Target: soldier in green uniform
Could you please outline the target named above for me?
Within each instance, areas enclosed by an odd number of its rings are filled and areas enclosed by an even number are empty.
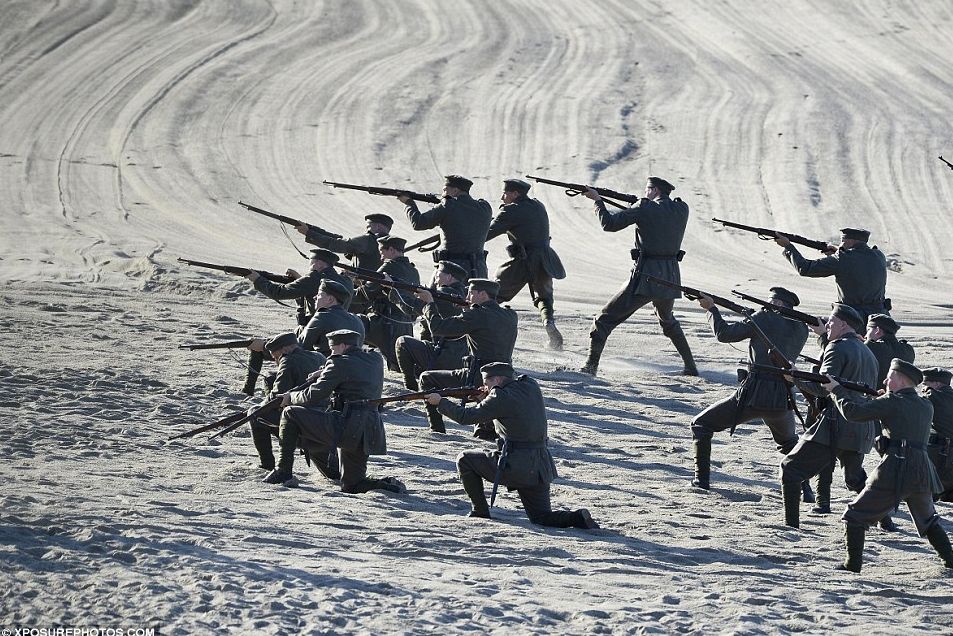
[[[465,337],[470,351],[470,364],[454,370],[432,370],[423,372],[418,379],[421,390],[428,391],[436,389],[470,385],[476,381],[476,370],[491,362],[503,362],[510,363],[517,336],[517,313],[510,308],[497,303],[496,298],[500,285],[494,280],[470,278],[467,299],[471,306],[457,315],[445,316],[441,314],[430,293],[426,291],[420,291],[416,294],[425,304],[423,315],[434,337],[455,338]],[[445,434],[445,425],[440,411],[434,405],[427,405],[427,413],[430,430]],[[496,435],[491,426],[487,425],[479,429],[478,436],[495,439]]]
[[[390,234],[394,221],[391,217],[385,214],[369,214],[364,217],[367,223],[367,229],[364,234],[350,238],[329,232],[319,227],[303,223],[296,227],[297,231],[305,235],[305,240],[309,243],[345,256],[356,266],[364,269],[377,270],[383,262],[378,247],[377,239]],[[366,300],[356,296],[349,309],[354,313],[364,313],[368,310]]]
[[[427,319],[422,319],[422,337],[418,339],[408,335],[399,337],[396,343],[396,355],[407,388],[413,391],[419,391],[418,376],[425,370],[450,370],[460,368],[469,350],[465,337],[451,338],[437,337],[432,334]],[[465,284],[468,278],[465,270],[452,261],[439,261],[434,284],[436,291],[463,299],[467,292]],[[415,296],[409,297],[402,293],[397,300],[403,304],[406,311],[422,316],[425,303]],[[443,300],[435,300],[437,313],[442,316],[455,316],[462,312],[462,306]]]
[[[610,213],[598,193],[591,189],[584,194],[595,202],[595,209],[604,231],[613,233],[635,224],[635,248],[631,250],[634,265],[626,285],[610,299],[594,322],[590,334],[589,355],[581,372],[595,375],[608,337],[615,328],[645,304],[652,303],[664,334],[670,338],[684,363],[682,375],[699,375],[689,346],[681,327],[673,313],[674,301],[682,296],[679,291],[649,282],[644,275],[648,274],[677,284],[681,284],[679,262],[685,253],[680,249],[687,224],[689,212],[688,205],[678,198],[668,198],[675,186],[658,177],[649,177],[645,189],[645,197],[632,207],[617,213]]]
[[[448,175],[446,179],[443,192],[444,202],[423,213],[419,211],[415,201],[404,195],[398,197],[406,206],[406,213],[414,230],[421,231],[439,227],[443,249],[433,251],[434,261],[447,260],[453,261],[465,269],[470,277],[487,277],[486,253],[483,248],[492,216],[491,204],[481,199],[473,199],[469,193],[473,181],[458,175]]]
[[[599,527],[587,509],[552,511],[549,486],[558,475],[548,446],[548,422],[542,394],[538,383],[528,376],[515,374],[511,364],[497,362],[480,367],[487,396],[475,406],[459,406],[437,394],[431,394],[426,397],[428,404],[463,425],[478,425],[491,421],[500,440],[496,451],[473,450],[459,453],[457,464],[461,482],[472,503],[470,517],[491,518],[484,490],[484,480],[516,491],[531,522],[539,525],[564,528],[571,527],[590,529]]]
[[[931,402],[917,394],[916,387],[922,380],[922,373],[914,365],[894,358],[886,380],[886,393],[878,398],[861,403],[854,402],[848,393],[834,380],[822,386],[830,391],[833,402],[847,422],[880,421],[882,436],[878,438],[877,447],[883,458],[867,481],[863,490],[847,507],[843,515],[847,552],[845,562],[837,568],[860,573],[866,528],[905,501],[921,537],[925,536],[944,562],[946,568],[953,568],[953,548],[936,512],[932,495],[942,487],[926,451],[933,411]]]
[[[885,314],[872,314],[867,319],[866,345],[874,354],[877,359],[879,369],[876,387],[882,386],[890,367],[892,359],[897,358],[912,364],[915,360],[915,352],[912,346],[908,344],[906,340],[898,340],[896,334],[900,327],[891,317]]]
[[[363,283],[361,292],[370,302],[370,313],[361,316],[367,336],[366,343],[378,349],[385,358],[389,370],[396,371],[400,370],[395,351],[395,343],[399,337],[413,334],[414,316],[404,312],[399,304],[392,301],[388,289],[373,281]],[[386,236],[378,239],[379,248],[383,263],[377,271],[387,275],[392,279],[419,285],[419,275],[415,267],[404,254],[406,240],[395,236]]]
[[[299,339],[303,348],[307,350],[317,350],[326,356],[330,355],[330,348],[326,335],[337,330],[346,329],[356,331],[364,335],[364,324],[358,316],[345,310],[343,305],[350,296],[349,290],[339,283],[330,279],[326,279],[321,281],[315,301],[315,313],[309,322],[299,333]]]
[[[510,243],[506,248],[510,259],[501,265],[496,272],[496,278],[500,284],[499,301],[504,302],[511,300],[524,286],[528,286],[534,305],[538,308],[549,339],[549,348],[556,350],[562,350],[563,338],[555,324],[553,301],[553,280],[565,279],[566,273],[557,254],[550,246],[550,228],[548,214],[541,201],[527,197],[531,184],[519,179],[506,179],[504,183],[500,213],[493,219],[487,234],[487,242],[503,234],[508,236]]]
[[[305,350],[301,348],[294,333],[285,333],[272,338],[265,343],[264,347],[278,365],[277,372],[271,392],[266,397],[266,402],[277,394],[284,393],[306,381],[309,375],[322,367],[326,359],[321,353]],[[266,415],[260,416],[251,422],[252,438],[259,455],[261,468],[272,470],[276,467],[271,438],[273,433],[277,438],[280,415],[279,411],[271,411]]]
[[[828,393],[822,385],[813,382],[795,381],[802,392],[821,400],[818,404],[819,415],[801,437],[796,445],[781,462],[781,473],[786,525],[799,528],[799,506],[802,493],[802,482],[809,480],[833,464],[835,460],[840,461],[848,488],[859,493],[867,477],[862,465],[864,456],[873,446],[875,422],[870,421],[847,423],[828,398]],[[827,342],[822,354],[819,373],[873,386],[877,376],[877,362],[859,334],[863,330],[865,322],[858,312],[846,304],[834,303],[825,327]],[[864,399],[861,394],[855,392],[850,396],[856,400]]]
[[[712,405],[695,417],[691,424],[695,461],[695,475],[692,485],[706,490],[710,488],[710,466],[711,444],[714,433],[729,430],[733,433],[737,424],[760,419],[767,425],[780,452],[785,455],[793,449],[798,440],[790,386],[782,377],[757,371],[750,371],[734,394]],[[803,323],[788,319],[772,311],[762,310],[741,322],[727,322],[710,297],[702,296],[698,302],[706,311],[709,324],[718,341],[728,343],[748,341],[748,359],[754,363],[773,366],[777,364],[759,333],[758,328],[776,348],[776,352],[789,362],[796,359],[807,340],[808,330]],[[781,287],[771,287],[771,303],[792,309],[801,302],[795,293]]]
[[[774,240],[785,249],[783,253],[801,277],[834,277],[837,288],[838,302],[846,304],[858,311],[864,320],[871,314],[889,314],[890,302],[885,297],[885,290],[887,274],[886,259],[876,246],[868,247],[869,231],[855,228],[842,228],[841,245],[831,247],[832,254],[817,260],[806,259],[786,237],[779,237]]]
[[[311,250],[310,271],[306,274],[289,283],[284,284],[271,282],[252,270],[246,277],[259,292],[275,300],[300,300],[308,305],[306,309],[302,308],[299,312],[299,325],[306,325],[314,311],[313,304],[313,298],[317,293],[321,280],[327,278],[340,283],[350,290],[349,299],[344,305],[346,310],[353,295],[353,286],[349,279],[341,275],[332,268],[338,262],[338,256],[328,250],[319,248]],[[288,275],[299,276],[298,272],[288,269]]]
[[[279,436],[281,449],[278,466],[262,481],[292,487],[298,484],[292,473],[295,449],[300,445],[309,453],[311,460],[326,477],[335,481],[339,459],[341,490],[347,493],[362,493],[376,488],[398,493],[407,491],[404,485],[393,477],[375,479],[367,477],[367,462],[369,455],[386,455],[386,437],[378,407],[365,401],[381,398],[383,383],[383,360],[378,354],[361,349],[362,336],[355,331],[341,330],[328,334],[332,353],[312,384],[303,390],[283,394]],[[332,407],[329,411],[323,408],[329,399]]]
[[[950,371],[936,367],[923,370],[924,395],[930,400],[934,408],[932,424],[933,431],[929,439],[928,454],[936,469],[942,485],[942,491],[935,499],[939,501],[953,502],[953,450],[951,442],[953,438],[953,388],[950,383],[953,376]]]

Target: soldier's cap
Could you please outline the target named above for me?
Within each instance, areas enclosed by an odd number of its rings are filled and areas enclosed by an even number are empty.
[[[273,337],[264,344],[266,350],[271,353],[293,344],[297,346],[298,342],[296,334],[292,332],[288,332]]]
[[[457,280],[465,283],[469,276],[469,272],[463,267],[452,261],[443,260],[438,262],[438,272],[447,273]]]
[[[841,234],[841,240],[855,240],[863,242],[867,242],[870,235],[870,231],[862,229],[852,228],[843,228],[840,230]]]
[[[312,260],[313,259],[318,259],[325,262],[330,266],[336,265],[339,260],[339,256],[335,253],[323,248],[317,248],[310,250]]]
[[[453,187],[468,192],[474,183],[470,180],[460,175],[447,175],[445,178],[445,186]]]
[[[504,180],[504,191],[515,191],[525,195],[531,188],[531,184],[521,179],[512,178]]]
[[[800,303],[799,297],[793,292],[783,287],[776,286],[769,289],[772,293],[771,299],[778,299],[792,307],[797,307]]]
[[[341,329],[330,332],[326,335],[329,345],[336,345],[345,344],[355,346],[360,346],[363,341],[363,336],[358,332],[346,329]]]
[[[919,368],[912,364],[898,358],[893,358],[890,365],[890,369],[901,373],[913,381],[916,386],[923,382],[923,374]]]
[[[873,314],[868,317],[867,324],[867,328],[876,327],[880,327],[885,333],[894,334],[900,329],[900,325],[889,316],[884,314]]]
[[[854,331],[859,333],[864,330],[865,323],[862,316],[851,306],[841,303],[832,303],[832,315],[846,322]]]
[[[386,214],[378,213],[370,214],[364,217],[366,221],[374,223],[379,223],[386,226],[388,229],[392,227],[394,223],[394,219]]]
[[[648,177],[648,182],[653,186],[661,190],[663,194],[667,196],[670,193],[675,189],[674,185],[662,178],[654,176]]]
[[[513,378],[515,373],[512,365],[502,362],[493,362],[484,365],[480,368],[480,372],[487,377],[494,377],[498,376],[510,378]]]
[[[350,295],[350,293],[346,286],[336,281],[325,278],[321,280],[319,287],[319,292],[327,294],[336,299],[341,304],[345,303]]]
[[[497,281],[483,278],[471,278],[468,283],[470,288],[475,291],[482,291],[487,293],[492,298],[496,297],[500,289],[500,285]]]
[[[939,367],[933,367],[922,370],[924,381],[937,382],[949,385],[953,379],[953,372]]]
[[[382,247],[389,248],[393,248],[403,252],[406,246],[407,240],[396,236],[387,235],[383,237],[378,238],[377,241]]]

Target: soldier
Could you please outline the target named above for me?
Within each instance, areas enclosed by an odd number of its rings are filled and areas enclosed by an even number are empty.
[[[385,214],[369,214],[364,217],[367,222],[367,230],[364,234],[347,239],[341,236],[327,231],[319,227],[303,223],[296,227],[297,231],[305,235],[305,240],[309,243],[345,256],[357,267],[376,271],[382,263],[377,241],[379,237],[389,235],[395,220]],[[365,313],[367,309],[367,304],[365,299],[358,297],[354,301],[349,309],[354,313]]]
[[[383,361],[378,354],[360,349],[362,338],[358,331],[340,330],[328,334],[332,353],[312,384],[304,390],[282,394],[282,411],[280,423],[280,456],[277,468],[264,479],[264,483],[295,487],[298,483],[292,472],[296,446],[302,446],[320,471],[331,480],[337,480],[336,451],[339,455],[341,491],[348,493],[362,493],[376,488],[398,493],[407,491],[404,485],[393,477],[374,479],[367,477],[367,462],[369,455],[386,455],[385,430],[377,407],[361,402],[381,398],[383,383]],[[332,403],[331,411],[320,408],[330,399]]]
[[[900,327],[890,316],[883,314],[872,314],[867,319],[866,345],[874,354],[878,362],[878,372],[877,387],[883,386],[893,358],[898,358],[912,364],[915,360],[915,353],[913,347],[908,344],[906,340],[898,340],[896,334]]]
[[[899,359],[893,359],[886,381],[886,393],[878,398],[861,403],[853,402],[846,390],[833,380],[823,386],[832,393],[832,400],[847,422],[863,422],[879,420],[884,431],[877,444],[882,459],[861,492],[847,507],[842,518],[846,525],[845,534],[847,552],[846,561],[836,569],[860,572],[866,528],[905,501],[920,535],[926,537],[944,562],[946,568],[953,568],[953,548],[936,512],[932,495],[940,491],[941,485],[926,451],[933,411],[931,402],[917,394],[916,387],[924,378],[917,367]]]
[[[825,277],[834,276],[837,288],[838,302],[849,305],[859,313],[865,321],[870,314],[889,314],[890,300],[885,298],[886,272],[886,258],[875,246],[871,248],[867,244],[870,232],[862,229],[842,228],[840,246],[830,246],[831,255],[815,260],[805,259],[787,237],[780,236],[775,239],[778,245],[784,247],[783,254],[802,277]]]
[[[482,366],[483,383],[488,396],[472,407],[459,406],[435,393],[425,396],[429,405],[462,424],[476,426],[491,420],[500,439],[497,451],[464,451],[457,457],[457,464],[461,482],[472,503],[470,517],[491,518],[484,490],[484,480],[517,491],[527,515],[532,523],[549,527],[594,529],[599,527],[586,509],[571,511],[552,511],[550,497],[550,484],[558,475],[548,447],[547,418],[542,394],[538,382],[526,375],[516,375],[511,364],[497,362]]]
[[[417,339],[410,336],[401,336],[396,343],[396,356],[407,388],[414,392],[419,390],[418,378],[421,372],[431,370],[449,370],[460,368],[469,350],[465,337],[449,338],[433,336],[427,320],[423,318],[421,339]],[[467,272],[453,261],[439,261],[435,282],[436,291],[462,298],[466,296]],[[462,306],[443,300],[435,300],[437,313],[442,316],[455,316],[461,314]],[[415,296],[411,297],[401,294],[398,300],[405,305],[406,310],[422,316],[425,303]]]
[[[556,252],[550,247],[549,220],[546,209],[540,201],[527,197],[531,184],[519,179],[506,179],[504,183],[501,211],[493,220],[487,234],[487,241],[506,233],[511,241],[506,250],[511,258],[497,269],[496,278],[500,283],[499,301],[504,302],[511,300],[524,286],[528,286],[534,305],[538,308],[549,339],[549,348],[556,350],[562,350],[563,338],[554,321],[553,294],[553,279],[561,280],[567,275]]]
[[[335,280],[323,279],[320,284],[317,296],[315,298],[315,313],[304,329],[299,332],[299,339],[303,348],[307,350],[317,350],[326,356],[330,355],[330,348],[326,335],[336,330],[345,329],[356,331],[364,335],[364,324],[358,316],[345,310],[343,305],[350,296],[349,290]]]
[[[658,177],[649,177],[645,189],[645,197],[632,207],[617,213],[608,212],[599,194],[590,188],[584,195],[595,201],[595,208],[604,231],[615,232],[636,224],[635,247],[631,252],[634,263],[627,285],[612,297],[595,320],[591,329],[588,359],[581,371],[595,376],[609,334],[638,309],[651,302],[664,334],[671,339],[684,362],[682,374],[696,376],[698,372],[689,346],[679,323],[672,312],[675,299],[682,297],[679,291],[649,282],[642,274],[648,274],[680,285],[679,262],[685,253],[680,248],[687,224],[689,208],[680,198],[670,199],[669,194],[675,189],[672,184]]]
[[[923,370],[924,380],[924,394],[930,401],[934,408],[932,424],[933,431],[929,439],[928,454],[936,469],[942,485],[942,491],[935,499],[939,501],[953,502],[953,459],[951,459],[951,440],[953,440],[953,387],[951,387],[952,372],[936,367]]]
[[[314,311],[313,304],[313,298],[317,293],[321,280],[327,278],[337,281],[350,290],[348,302],[344,303],[345,309],[349,306],[350,300],[353,296],[353,286],[349,279],[341,275],[332,268],[338,262],[338,256],[328,250],[319,248],[311,250],[310,271],[302,277],[295,271],[290,269],[286,272],[291,276],[300,276],[295,280],[286,284],[274,283],[261,276],[253,270],[245,277],[254,284],[256,290],[275,300],[284,300],[297,299],[302,301],[299,305],[299,325],[306,325]],[[306,302],[307,308],[303,306]]]
[[[368,344],[378,349],[385,358],[389,370],[400,371],[395,352],[395,343],[399,337],[413,334],[414,317],[404,312],[401,307],[390,299],[388,290],[375,281],[367,281],[362,286],[361,294],[367,298],[370,304],[370,313],[360,318],[364,321]],[[394,236],[378,238],[379,248],[383,263],[378,271],[394,279],[413,284],[419,284],[419,275],[415,267],[404,254],[405,239]]]
[[[435,262],[450,260],[464,268],[470,277],[487,277],[486,254],[484,246],[492,215],[491,205],[483,199],[475,200],[468,194],[473,181],[458,175],[449,175],[443,190],[444,202],[423,213],[419,211],[415,201],[404,195],[398,195],[399,200],[406,205],[406,213],[414,230],[419,231],[440,227],[443,248],[433,252]]]
[[[325,362],[325,356],[317,352],[307,351],[300,347],[295,333],[286,333],[274,337],[264,343],[264,347],[278,365],[277,372],[271,392],[266,398],[266,402],[277,394],[284,393],[306,381],[309,375],[322,367]],[[275,469],[275,460],[272,448],[271,434],[277,437],[280,417],[280,411],[272,411],[267,414],[260,416],[251,422],[253,442],[259,454],[261,467],[269,471]]]
[[[797,444],[781,462],[782,493],[784,501],[786,525],[799,528],[799,507],[803,483],[840,460],[848,488],[859,493],[867,477],[862,465],[865,454],[872,449],[874,434],[874,421],[868,421],[848,424],[827,398],[827,391],[818,383],[798,381],[797,386],[806,393],[824,401],[818,403],[819,415],[800,438]],[[834,303],[825,327],[828,341],[822,353],[819,373],[873,386],[876,379],[877,369],[876,358],[864,344],[859,332],[864,328],[864,321],[857,311],[844,303]],[[861,399],[860,394],[854,393],[852,399]]]
[[[733,433],[738,424],[761,418],[769,429],[780,452],[785,455],[793,449],[798,440],[790,385],[780,376],[754,371],[750,371],[734,394],[707,408],[694,419],[691,426],[695,456],[695,475],[692,485],[706,490],[710,488],[710,466],[711,442],[714,433],[729,430]],[[772,311],[762,310],[742,322],[729,323],[723,319],[718,308],[709,296],[702,296],[698,302],[707,313],[708,321],[718,342],[732,343],[748,340],[748,359],[755,364],[777,365],[758,329],[762,332],[785,360],[795,360],[807,340],[808,330],[803,323],[788,319]],[[797,306],[800,301],[795,293],[780,287],[771,287],[771,304],[789,308]]]
[[[434,302],[431,293],[421,290],[416,294],[425,304],[423,315],[433,335],[437,337],[453,338],[466,337],[471,357],[470,365],[452,370],[435,370],[423,372],[418,379],[421,390],[428,391],[436,389],[470,385],[475,379],[476,370],[491,362],[503,362],[510,363],[517,336],[517,314],[510,307],[499,305],[496,300],[500,285],[495,281],[486,279],[470,278],[467,299],[471,306],[456,316],[443,316]],[[430,430],[439,433],[446,433],[445,425],[440,411],[434,405],[427,405],[427,414]],[[496,433],[488,425],[479,429],[478,437],[496,439]]]

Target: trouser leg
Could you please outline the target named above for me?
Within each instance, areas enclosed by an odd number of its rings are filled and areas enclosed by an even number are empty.
[[[783,455],[787,455],[796,446],[798,439],[794,414],[792,410],[757,410],[750,413],[761,418],[768,427],[777,446],[778,451]],[[806,503],[815,503],[816,498],[810,484],[810,480],[801,481],[802,501]]]
[[[273,451],[272,440],[272,436],[277,435],[278,429],[270,424],[280,425],[280,414],[277,412],[272,412],[265,416],[257,418],[251,421],[251,426],[253,442],[258,453],[261,467],[268,470],[275,468],[275,457]]]
[[[691,426],[695,465],[695,471],[692,485],[706,490],[710,488],[710,472],[711,444],[714,433],[731,429],[736,423],[739,413],[736,396],[733,394],[709,406],[692,420]]]
[[[527,515],[532,523],[543,526],[564,528],[569,527],[581,527],[580,512],[564,510],[553,511],[551,507],[550,488],[549,484],[541,484],[530,488],[519,488],[517,491]]]
[[[430,368],[434,358],[433,348],[431,344],[405,335],[397,339],[395,346],[397,362],[404,377],[405,386],[412,391],[419,391],[419,378],[420,373]]]
[[[242,393],[250,396],[254,395],[256,386],[262,367],[264,359],[264,353],[259,351],[250,351],[247,366],[247,370],[245,382],[242,389]]]
[[[784,458],[781,463],[782,494],[785,510],[785,524],[794,527],[799,527],[799,507],[803,481],[808,480],[831,464],[831,452],[829,447],[812,441],[800,440],[795,446]]]
[[[673,315],[674,300],[670,299],[653,301],[658,320],[663,332],[672,342],[683,361],[682,375],[698,376],[698,371],[691,350],[680,324]]]
[[[367,466],[368,454],[364,451],[362,446],[356,449],[338,449],[341,466],[341,491],[348,493],[363,493],[378,487],[377,479],[367,479]]]
[[[457,458],[457,466],[460,479],[466,493],[472,504],[472,516],[490,518],[489,507],[485,494],[484,481],[489,473],[495,475],[496,465],[483,451],[466,451],[459,454]],[[495,477],[491,476],[490,481]]]
[[[594,320],[590,333],[590,341],[589,354],[583,371],[595,375],[608,337],[617,326],[626,320],[636,311],[651,300],[647,297],[639,295],[634,293],[637,281],[630,274],[630,279],[625,286],[612,297]]]
[[[431,391],[431,390],[461,386],[466,380],[468,369],[457,369],[450,371],[426,371],[420,375],[420,386],[422,391]],[[440,433],[446,433],[445,423],[442,415],[435,406],[428,404],[426,409],[428,421],[431,430]]]

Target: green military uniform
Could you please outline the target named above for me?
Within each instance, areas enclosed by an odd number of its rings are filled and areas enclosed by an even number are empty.
[[[368,344],[377,348],[385,358],[390,370],[399,370],[395,349],[395,343],[399,337],[413,334],[414,316],[406,313],[389,298],[388,291],[381,285],[369,280],[363,286],[363,293],[370,302],[370,312],[361,318],[365,323]],[[414,284],[420,283],[419,275],[414,265],[404,255],[396,258],[385,260],[378,271],[390,275],[392,279]],[[410,294],[401,290],[400,294]]]
[[[346,310],[340,305],[331,305],[317,310],[306,326],[299,335],[299,339],[303,348],[309,350],[313,349],[321,352],[326,356],[330,355],[330,350],[326,334],[342,329],[353,330],[364,336],[364,324],[358,316]]]
[[[493,211],[489,203],[481,199],[474,199],[468,194],[464,193],[454,198],[449,197],[426,212],[420,212],[415,201],[409,200],[406,209],[406,214],[414,230],[420,231],[440,227],[442,249],[433,251],[434,261],[447,260],[455,262],[465,269],[471,277],[483,277],[487,276],[486,254],[483,250]]]
[[[305,237],[307,242],[343,255],[352,261],[355,266],[370,270],[376,270],[381,266],[382,261],[377,242],[378,235],[374,234],[369,231],[362,235],[350,238],[345,238],[337,234],[333,234],[315,226],[311,226]],[[355,313],[363,313],[368,310],[369,304],[365,297],[357,295],[347,308]],[[349,281],[349,277],[341,276]]]
[[[928,454],[936,469],[942,484],[942,491],[938,499],[944,501],[953,501],[953,442],[953,388],[949,384],[949,373],[939,368],[924,370],[925,376],[932,380],[936,379],[947,384],[938,388],[929,387],[925,388],[924,394],[934,407],[934,413],[932,423],[933,431],[929,439]],[[931,372],[936,377],[931,377]]]
[[[350,290],[348,302],[344,303],[345,309],[349,306],[350,300],[353,296],[353,283],[347,278],[338,273],[334,268],[330,266],[320,271],[313,270],[292,282],[284,284],[272,282],[263,277],[256,279],[254,283],[255,289],[274,300],[282,300],[303,299],[309,303],[309,319],[313,309],[313,297],[317,294],[321,280],[327,278],[340,283]],[[307,324],[306,320],[303,324]]]
[[[689,207],[680,198],[670,199],[666,194],[655,200],[643,198],[634,206],[616,213],[609,212],[602,200],[595,201],[595,209],[604,232],[617,232],[635,224],[635,247],[632,251],[634,265],[626,285],[610,299],[595,319],[590,334],[589,356],[583,371],[595,374],[607,339],[613,330],[644,305],[652,303],[664,334],[671,339],[684,362],[684,374],[698,375],[690,348],[679,323],[673,314],[674,300],[682,296],[679,291],[650,282],[645,273],[681,285],[679,263],[684,253],[680,249],[688,221]]]
[[[867,320],[868,330],[874,327],[879,327],[883,334],[878,340],[867,340],[867,346],[874,354],[877,359],[879,367],[877,387],[882,386],[889,370],[892,359],[897,358],[912,364],[915,360],[915,352],[912,346],[908,344],[906,340],[900,340],[895,336],[900,327],[891,317],[883,314],[871,314]]]
[[[457,464],[461,480],[473,506],[473,516],[489,517],[489,509],[484,492],[484,480],[493,483],[501,460],[501,449],[507,448],[498,484],[517,491],[530,522],[535,524],[554,527],[596,527],[586,511],[552,511],[550,497],[550,484],[558,475],[548,446],[547,417],[540,387],[534,379],[524,375],[516,375],[512,380],[491,390],[486,398],[476,405],[468,407],[459,406],[447,399],[442,399],[438,406],[440,412],[464,425],[478,425],[492,420],[497,435],[501,438],[500,449],[493,451],[464,451],[457,457]]]

